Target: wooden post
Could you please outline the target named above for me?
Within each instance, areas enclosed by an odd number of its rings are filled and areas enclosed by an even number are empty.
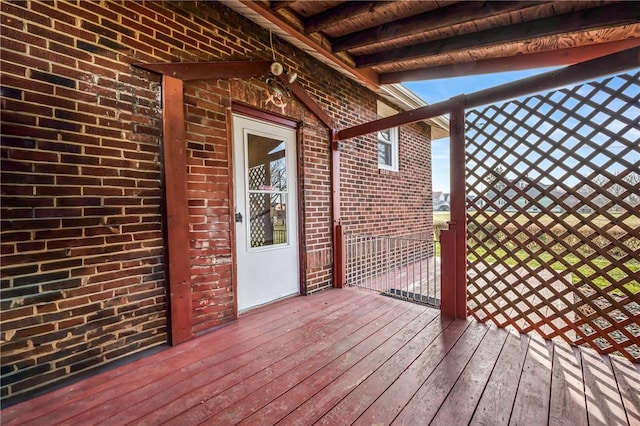
[[[441,303],[440,308],[443,315],[456,318],[456,300],[455,296],[456,274],[455,261],[456,257],[455,236],[455,225],[449,224],[450,229],[441,231],[440,235],[441,269]]]
[[[163,79],[163,136],[164,176],[167,222],[167,248],[171,334],[171,343],[175,345],[190,339],[192,335],[191,316],[191,302],[189,222],[187,187],[187,168],[185,138],[183,84],[181,80],[165,75]]]
[[[452,99],[452,103],[450,115],[450,185],[451,189],[450,202],[450,229],[454,229],[455,246],[454,244],[455,261],[452,266],[455,270],[455,318],[467,319],[466,246],[466,203],[465,168],[465,96],[459,96]]]
[[[346,262],[345,241],[344,229],[342,224],[337,224],[334,229],[335,230],[334,235],[335,240],[334,249],[334,259],[335,263],[334,272],[334,287],[339,288],[344,288],[346,280],[345,273]]]
[[[341,215],[340,206],[341,202],[340,187],[340,158],[339,143],[336,139],[337,132],[333,128],[331,131],[331,153],[332,179],[331,183],[332,199],[332,217],[333,239],[333,287],[338,288],[342,288],[345,283],[346,254],[344,250],[344,230],[341,221]]]

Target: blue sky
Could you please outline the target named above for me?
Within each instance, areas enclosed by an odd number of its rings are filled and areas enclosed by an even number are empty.
[[[428,103],[431,104],[442,101],[461,94],[469,94],[484,89],[525,78],[552,70],[554,68],[541,68],[539,69],[480,75],[405,83],[404,85]],[[432,153],[433,191],[449,192],[449,138],[444,138],[432,142]]]

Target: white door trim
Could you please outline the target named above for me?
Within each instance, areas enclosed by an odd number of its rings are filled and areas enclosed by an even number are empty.
[[[242,223],[235,222],[236,272],[236,292],[238,313],[300,292],[299,246],[296,135],[296,129],[233,113],[233,145],[234,195],[235,213],[242,215]],[[256,164],[250,164],[249,155]],[[250,177],[249,173],[250,167],[254,174]]]

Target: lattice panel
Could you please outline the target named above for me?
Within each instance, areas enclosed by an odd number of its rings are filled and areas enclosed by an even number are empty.
[[[480,321],[491,321],[501,327],[512,326],[522,332],[537,332],[546,338],[561,338],[573,344],[587,344],[605,353],[617,352],[636,362],[640,361],[640,169],[640,71],[466,112],[466,125],[469,310]]]
[[[266,238],[269,214],[265,216],[265,202],[263,194],[249,194],[249,201],[250,227],[250,243],[251,247],[260,247],[266,245]],[[266,169],[264,165],[260,165],[249,169],[249,188],[258,188],[266,184]],[[268,212],[268,204],[267,209]]]

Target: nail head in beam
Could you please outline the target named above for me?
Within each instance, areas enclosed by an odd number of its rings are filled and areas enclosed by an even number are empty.
[[[270,9],[274,11],[278,11],[279,10],[284,9],[297,2],[295,1],[289,1],[285,0],[279,1],[274,1],[272,0],[269,5]]]

